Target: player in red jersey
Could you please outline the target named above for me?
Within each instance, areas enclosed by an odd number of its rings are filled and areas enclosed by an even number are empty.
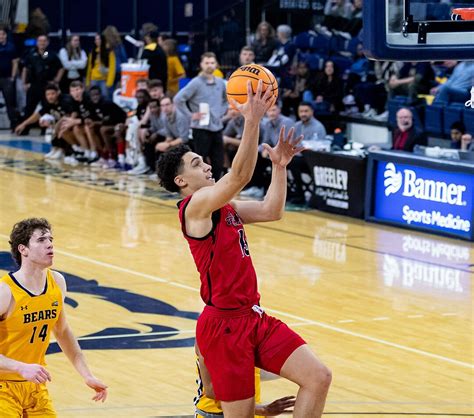
[[[294,410],[294,417],[321,417],[331,379],[331,372],[317,358],[301,338],[282,322],[266,314],[259,304],[256,276],[242,224],[277,220],[282,217],[286,200],[287,178],[286,167],[295,155],[304,149],[299,145],[302,138],[294,139],[292,128],[287,135],[282,128],[277,145],[273,148],[264,144],[272,162],[272,180],[264,201],[238,201],[233,199],[251,179],[255,167],[258,150],[259,122],[273,102],[269,89],[263,94],[260,81],[255,96],[248,84],[248,101],[243,105],[233,102],[245,119],[243,136],[229,173],[216,182],[212,177],[211,166],[186,146],[180,146],[162,155],[158,164],[158,176],[162,185],[170,191],[178,192],[185,198],[178,203],[181,226],[201,277],[201,296],[206,305],[198,320],[196,338],[198,346],[210,375],[216,399],[220,400],[226,418],[252,417],[254,413],[254,366],[272,372],[299,384],[299,389]]]

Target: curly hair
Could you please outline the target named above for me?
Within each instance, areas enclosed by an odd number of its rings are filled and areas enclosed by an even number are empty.
[[[11,253],[12,257],[19,267],[21,267],[21,254],[17,247],[20,245],[24,245],[28,247],[29,241],[35,230],[39,229],[43,232],[47,231],[51,231],[51,226],[49,222],[44,218],[30,218],[22,220],[14,225],[10,235],[9,243],[11,248]]]
[[[181,190],[174,181],[175,177],[179,174],[183,166],[183,161],[182,157],[192,150],[186,145],[180,145],[162,154],[159,159],[157,165],[157,175],[160,181],[160,185],[170,192],[178,192]]]

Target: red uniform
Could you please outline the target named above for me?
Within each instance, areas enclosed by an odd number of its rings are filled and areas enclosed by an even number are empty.
[[[232,401],[254,397],[254,366],[277,374],[288,357],[294,350],[305,342],[282,322],[266,314],[258,305],[260,297],[257,288],[257,281],[242,223],[238,215],[231,205],[227,204],[212,214],[212,230],[203,238],[193,238],[186,233],[185,222],[185,212],[192,195],[178,203],[180,220],[183,233],[188,242],[201,279],[201,298],[207,305],[198,320],[196,335],[197,342],[210,374],[217,400]]]

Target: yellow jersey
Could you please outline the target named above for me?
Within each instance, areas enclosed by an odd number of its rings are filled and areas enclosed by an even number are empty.
[[[198,388],[197,395],[194,399],[195,409],[195,418],[214,418],[217,416],[223,417],[223,411],[221,406],[220,401],[210,398],[206,396],[203,389],[203,385],[200,372],[199,364],[199,360],[197,358],[196,362],[197,372],[198,376],[196,382],[198,384]],[[261,400],[260,379],[260,369],[255,368],[255,404],[259,404]],[[255,415],[255,418],[260,418],[259,416]]]
[[[45,354],[49,344],[51,332],[56,323],[63,308],[63,295],[49,268],[46,272],[46,283],[43,292],[39,295],[34,295],[22,286],[15,278],[12,273],[3,276],[0,281],[7,284],[10,288],[14,302],[14,307],[9,316],[0,321],[0,354],[14,360],[26,363],[45,365]],[[0,380],[20,381],[25,379],[17,373],[0,373]]]

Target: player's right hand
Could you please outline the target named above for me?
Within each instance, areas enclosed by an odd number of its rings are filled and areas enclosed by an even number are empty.
[[[238,103],[235,99],[230,99],[231,104],[238,110],[240,111],[243,117],[247,120],[252,119],[257,121],[261,120],[267,111],[274,103],[276,99],[273,95],[272,91],[269,87],[262,94],[263,84],[262,80],[259,80],[255,95],[252,91],[252,85],[250,81],[247,82],[247,101],[243,104]]]
[[[28,381],[38,384],[48,382],[46,381],[51,381],[51,376],[49,372],[42,366],[38,364],[32,364],[22,363],[19,369],[19,374],[23,377]]]

